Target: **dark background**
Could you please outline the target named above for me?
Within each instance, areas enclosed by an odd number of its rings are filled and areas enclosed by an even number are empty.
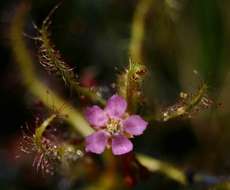
[[[185,119],[163,123],[152,123],[153,127],[143,136],[135,140],[137,150],[186,168],[190,171],[199,172],[215,176],[228,176],[230,169],[230,156],[229,152],[230,138],[230,129],[229,125],[230,107],[229,101],[230,91],[229,58],[230,30],[230,14],[229,10],[230,4],[229,0],[167,0],[156,0],[146,20],[146,33],[144,45],[145,60],[150,74],[145,85],[145,92],[150,105],[155,106],[155,109],[173,104],[181,91],[193,91],[200,85],[200,77],[209,85],[209,95],[213,101],[222,105],[200,113],[191,119]],[[132,19],[138,0],[71,0],[64,1],[53,17],[53,22],[51,26],[52,40],[61,52],[67,63],[74,67],[80,76],[87,72],[92,73],[98,84],[110,86],[115,80],[118,71],[123,69],[128,62],[128,53]],[[56,182],[54,178],[46,179],[39,177],[33,169],[28,165],[18,163],[15,154],[21,133],[20,126],[33,119],[35,112],[34,101],[20,80],[20,73],[15,62],[10,45],[8,35],[10,22],[16,8],[20,2],[15,0],[0,1],[0,22],[1,26],[0,47],[1,62],[0,77],[0,101],[1,115],[0,148],[0,189],[64,189],[68,186],[62,185],[63,181]],[[31,23],[34,21],[38,26],[57,2],[52,0],[48,1],[42,0],[38,1],[30,1],[31,8],[25,31],[33,35],[34,31]],[[179,188],[175,183],[158,174],[154,174],[150,179],[139,184],[136,189],[174,189]],[[32,54],[36,54],[34,41],[28,41]],[[194,69],[199,72],[199,76],[193,74]],[[58,90],[62,89],[58,82]],[[72,99],[71,95],[66,98]]]

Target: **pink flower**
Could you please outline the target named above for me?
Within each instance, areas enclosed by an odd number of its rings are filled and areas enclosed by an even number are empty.
[[[104,110],[99,107],[95,105],[86,109],[85,117],[88,121],[96,131],[92,134],[86,137],[86,148],[85,148],[87,152],[92,152],[97,154],[101,154],[107,146],[108,148],[112,147],[112,151],[114,155],[121,155],[130,152],[133,148],[133,144],[128,138],[135,136],[142,135],[148,124],[148,123],[142,119],[139,115],[130,115],[126,112],[127,104],[124,98],[117,95],[113,95],[108,101],[106,106]]]

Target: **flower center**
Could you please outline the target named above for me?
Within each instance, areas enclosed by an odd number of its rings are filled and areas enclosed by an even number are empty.
[[[113,119],[109,119],[109,120],[106,126],[108,132],[112,135],[117,133],[121,131],[121,125],[119,120]]]

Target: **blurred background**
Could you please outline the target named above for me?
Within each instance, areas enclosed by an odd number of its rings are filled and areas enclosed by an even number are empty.
[[[149,106],[154,110],[159,110],[176,102],[181,91],[194,92],[199,86],[202,79],[209,86],[208,93],[210,98],[219,105],[200,112],[190,119],[184,119],[166,122],[153,122],[147,132],[134,140],[136,150],[176,165],[186,171],[188,176],[198,173],[210,176],[215,176],[217,180],[230,175],[230,99],[230,11],[230,1],[226,0],[154,0],[146,18],[146,31],[143,46],[143,52],[145,63],[149,71],[145,83],[144,92]],[[139,0],[69,0],[63,2],[52,18],[51,33],[51,38],[55,45],[60,51],[67,63],[72,66],[83,79],[89,77],[91,82],[104,86],[110,86],[116,79],[117,74],[124,69],[128,62],[132,22]],[[0,84],[1,129],[0,136],[0,190],[46,189],[83,189],[89,181],[83,179],[77,180],[75,184],[70,185],[66,179],[59,176],[41,176],[33,169],[31,160],[26,161],[16,160],[21,133],[21,126],[33,120],[37,113],[37,100],[33,99],[23,84],[19,70],[12,52],[12,44],[10,44],[9,29],[12,18],[21,1],[17,0],[0,1],[0,23],[1,27],[0,44],[1,65]],[[192,184],[188,187],[184,187],[169,179],[162,174],[154,173],[145,180],[141,180],[131,189],[209,189],[208,184]],[[39,27],[43,20],[58,1],[51,0],[27,1],[31,7],[27,18],[25,32],[31,35],[36,34],[31,22],[35,22]],[[52,84],[55,89],[69,100],[74,101],[66,88],[60,82],[56,82],[54,77],[46,76],[37,62],[37,69],[47,84]],[[36,61],[36,44],[33,40],[25,39]],[[111,95],[106,87],[103,92],[107,96]]]

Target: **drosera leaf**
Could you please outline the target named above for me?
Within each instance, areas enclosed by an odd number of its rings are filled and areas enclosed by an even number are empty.
[[[20,148],[23,153],[30,154],[34,154],[33,166],[37,172],[41,172],[43,176],[44,175],[48,174],[53,176],[55,169],[63,165],[67,166],[72,163],[76,163],[80,159],[84,157],[85,153],[81,150],[79,145],[71,144],[56,136],[51,132],[55,132],[47,130],[47,129],[51,124],[54,120],[58,118],[58,114],[53,114],[48,117],[40,124],[36,123],[34,132],[30,131],[29,127],[30,126],[26,125],[27,132],[23,130],[23,136],[22,140],[20,144]]]
[[[178,117],[192,117],[195,113],[203,110],[210,107],[213,103],[213,101],[208,98],[206,94],[207,92],[208,87],[204,82],[195,94],[190,94],[182,92],[180,94],[180,98],[178,102],[172,106],[170,106],[167,108],[161,113],[160,120],[167,121],[171,119],[174,119]]]
[[[117,84],[117,90],[118,94],[125,98],[128,103],[128,110],[134,112],[136,111],[138,105],[141,101],[142,89],[142,83],[144,79],[145,75],[147,71],[146,67],[144,65],[137,62],[134,62],[130,57],[129,59],[129,64],[127,68],[126,68],[124,72],[118,75]]]
[[[39,42],[38,52],[39,62],[48,73],[56,75],[56,76],[64,81],[65,85],[71,89],[75,90],[79,95],[80,96],[85,96],[87,97],[94,102],[98,102],[103,105],[106,104],[104,100],[95,88],[90,88],[81,86],[78,80],[78,77],[74,71],[74,68],[70,67],[64,60],[60,52],[55,46],[50,39],[51,35],[50,30],[49,32],[49,27],[52,21],[51,22],[51,17],[55,11],[60,5],[62,3],[60,3],[54,7],[47,16],[42,23],[42,25],[40,28],[34,24],[34,28],[35,28],[37,32],[37,36],[35,37],[29,37]]]
[[[57,116],[56,114],[52,114],[52,115],[45,120],[44,120],[40,126],[35,129],[34,139],[35,143],[37,146],[42,148],[42,137],[46,129]]]
[[[36,123],[35,130],[32,132],[29,126],[27,124],[26,127],[27,131],[23,131],[23,136],[22,140],[20,144],[20,148],[23,153],[30,154],[34,154],[33,166],[36,170],[37,172],[41,172],[43,176],[44,175],[48,174],[53,176],[54,172],[54,164],[57,158],[57,146],[56,142],[53,141],[48,138],[44,137],[44,134],[47,128],[53,121],[57,116],[56,114],[52,114],[52,115],[48,117],[40,124],[38,124],[36,119]]]

